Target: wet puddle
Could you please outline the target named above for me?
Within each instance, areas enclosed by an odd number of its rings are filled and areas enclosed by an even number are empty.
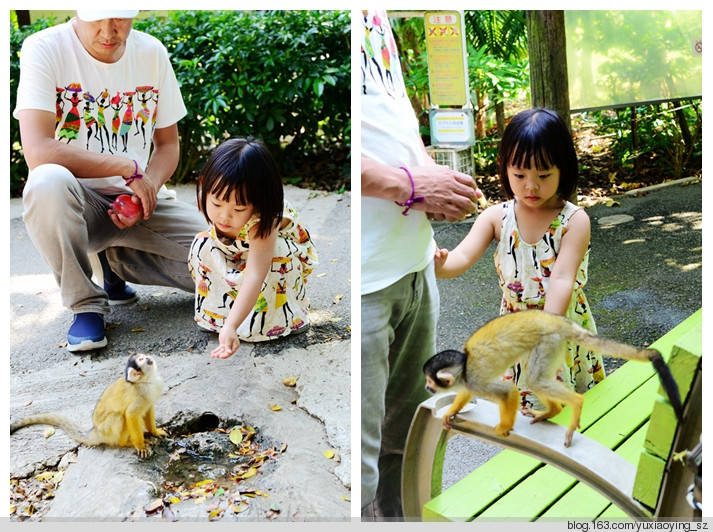
[[[198,416],[189,417],[179,412],[167,426],[170,436],[161,441],[153,441],[153,455],[149,460],[152,472],[160,485],[158,499],[146,510],[147,514],[163,512],[172,505],[189,499],[198,504],[209,499],[216,501],[216,509],[223,511],[229,509],[236,513],[248,507],[249,498],[269,496],[257,488],[255,479],[273,469],[280,454],[286,451],[286,444],[271,441],[260,433],[258,429],[243,421],[234,419],[222,420],[210,411]]]

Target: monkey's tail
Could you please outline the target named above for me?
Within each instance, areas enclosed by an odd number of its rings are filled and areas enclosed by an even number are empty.
[[[582,328],[575,342],[582,346],[607,355],[628,360],[650,361],[654,368],[674,410],[678,420],[682,422],[683,412],[678,386],[668,366],[659,351],[652,349],[644,349],[618,342],[594,335]]]
[[[668,366],[663,359],[662,355],[657,350],[651,349],[646,349],[649,353],[649,358],[659,377],[662,386],[666,392],[679,422],[683,422],[683,409],[677,384]]]
[[[38,414],[23,418],[10,424],[10,432],[11,434],[22,428],[32,425],[50,425],[61,429],[71,438],[80,443],[90,446],[97,445],[91,436],[92,432],[86,432],[70,420],[62,416],[53,414]]]

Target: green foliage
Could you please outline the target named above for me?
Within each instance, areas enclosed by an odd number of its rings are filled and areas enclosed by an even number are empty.
[[[17,24],[13,11],[11,11],[10,32],[10,113],[12,114],[16,104],[16,98],[20,72],[19,57],[23,41],[29,35],[56,24],[55,18],[49,18],[38,20],[34,24],[20,28]],[[27,174],[27,166],[21,151],[19,124],[11,115],[10,120],[10,196],[20,196],[25,183]]]
[[[477,101],[476,93],[484,93],[488,95],[488,100],[493,104],[510,100],[518,100],[529,91],[529,69],[527,57],[520,59],[502,59],[488,52],[485,46],[478,49],[472,46],[468,46],[468,72],[470,81],[471,95],[472,101]]]
[[[215,145],[226,137],[251,135],[261,138],[270,148],[288,179],[304,177],[294,171],[308,171],[313,158],[332,158],[348,165],[347,156],[350,145],[350,54],[349,42],[350,20],[348,11],[170,11],[166,17],[136,20],[135,27],[155,36],[167,46],[188,110],[188,116],[179,122],[182,155],[175,179],[179,182],[190,181]]]
[[[173,178],[174,183],[191,182],[214,147],[227,137],[251,135],[260,138],[268,145],[281,168],[287,182],[306,183],[329,189],[349,188],[350,112],[350,11],[170,11],[136,19],[134,28],[155,36],[167,47],[189,114],[178,123],[181,146],[179,166]],[[17,52],[25,36],[50,25],[51,21],[20,29],[11,24],[11,107],[13,107],[19,73]],[[11,157],[24,167],[17,175],[27,173],[20,155],[11,145]],[[11,119],[12,128],[17,131],[17,121]],[[10,141],[19,143],[19,132]]]
[[[613,139],[609,148],[622,176],[638,178],[643,165],[655,167],[658,175],[657,182],[699,174],[701,170],[702,154],[702,115],[699,101],[695,101],[688,103],[677,103],[673,102],[607,111],[597,111],[590,114],[597,120],[598,134],[611,135]]]

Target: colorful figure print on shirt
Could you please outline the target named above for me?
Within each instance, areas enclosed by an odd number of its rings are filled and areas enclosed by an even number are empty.
[[[106,147],[109,152],[113,154],[110,143],[110,137],[105,115],[105,110],[111,106],[110,94],[107,88],[105,88],[96,99],[97,109],[97,120],[98,130],[96,135],[101,144],[101,152],[103,153]]]
[[[66,87],[65,99],[71,103],[71,108],[64,118],[64,121],[58,134],[58,139],[67,139],[67,143],[71,142],[71,140],[77,139],[81,123],[78,107],[80,100],[79,93],[82,92],[82,86],[76,83],[73,83]]]
[[[136,131],[132,136],[142,135],[136,139],[136,150],[144,150],[152,138],[157,116],[158,98],[158,89],[148,85],[133,87],[129,90],[114,90],[104,87],[96,88],[96,92],[78,83],[71,83],[65,87],[56,87],[55,121],[56,139],[70,141],[79,139],[87,150],[102,153],[106,151],[113,154],[119,151],[118,144],[121,137],[121,152],[129,153],[129,142],[131,128],[136,126]],[[110,121],[105,113],[111,108],[113,112]]]
[[[151,113],[148,107],[148,102],[152,101],[151,93],[153,88],[152,86],[142,86],[136,88],[136,98],[141,105],[141,108],[137,111],[135,120],[136,126],[135,136],[142,132],[144,148],[146,147],[146,125],[151,118]]]
[[[401,77],[400,69],[393,69],[391,65],[399,65],[397,47],[390,26],[382,21],[379,14],[362,11],[365,22],[365,37],[361,47],[362,63],[362,90],[366,95],[366,88],[365,77],[369,76],[382,85],[390,96],[400,99],[404,94],[397,94],[396,87],[403,87],[402,83],[395,83],[395,77]]]

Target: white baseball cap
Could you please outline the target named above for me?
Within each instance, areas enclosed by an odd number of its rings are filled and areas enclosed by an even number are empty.
[[[89,22],[105,19],[116,18],[135,18],[138,14],[140,10],[77,10],[77,17],[84,21]]]

